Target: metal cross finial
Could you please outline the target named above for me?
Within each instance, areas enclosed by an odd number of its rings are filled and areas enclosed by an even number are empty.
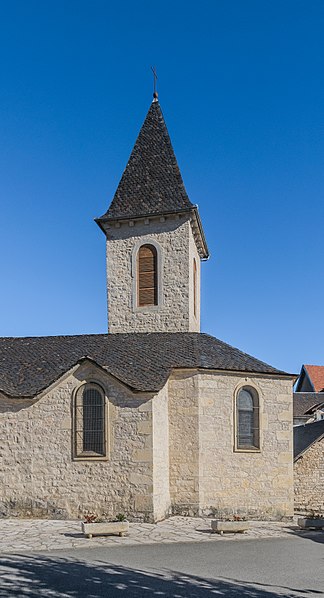
[[[156,71],[156,67],[152,67],[151,65],[151,69],[153,73],[154,81],[154,91],[153,95],[154,101],[157,101],[158,97],[158,94],[156,90],[156,82],[158,77],[157,76]]]

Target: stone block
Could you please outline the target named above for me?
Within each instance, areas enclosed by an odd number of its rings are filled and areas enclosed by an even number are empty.
[[[278,463],[285,464],[291,464],[292,466],[293,460],[293,456],[292,452],[283,452],[278,454]]]
[[[136,496],[135,497],[135,510],[140,512],[147,511],[149,512],[153,510],[153,497],[148,495],[138,495]]]
[[[149,420],[142,420],[137,423],[137,430],[138,434],[147,435],[153,434],[152,433],[152,423],[151,419]]]
[[[84,523],[83,521],[81,525],[83,533],[89,538],[92,538],[93,536],[106,535],[116,535],[123,536],[127,534],[129,530],[129,524],[127,520],[122,522],[104,522]]]
[[[262,430],[265,431],[269,429],[269,417],[267,413],[263,413],[261,414]]]
[[[138,407],[139,412],[151,412],[152,410],[152,401],[150,400],[148,400],[144,402]]]
[[[273,479],[272,484],[273,488],[279,488],[292,489],[293,485],[293,483],[292,476],[288,475],[278,475]]]
[[[288,410],[284,410],[284,411],[278,413],[278,420],[280,421],[284,421],[291,422],[292,420],[292,411]]]
[[[290,430],[277,430],[276,433],[276,437],[278,441],[287,440],[291,440],[292,438],[292,429]]]
[[[233,521],[211,520],[211,528],[213,532],[221,534],[226,533],[242,533],[246,532],[249,528],[249,522],[245,521]]]
[[[152,462],[153,457],[152,452],[152,450],[148,449],[136,449],[133,454],[133,461],[138,462],[143,462],[148,463]]]
[[[64,417],[61,422],[61,429],[64,430],[71,430],[72,421],[71,417]]]
[[[133,484],[137,486],[150,486],[152,483],[152,476],[144,474],[136,473],[131,472],[129,476],[129,480],[131,484]]]

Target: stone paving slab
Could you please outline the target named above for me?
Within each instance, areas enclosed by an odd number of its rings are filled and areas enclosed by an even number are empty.
[[[113,536],[95,537],[88,539],[82,535],[80,521],[69,521],[13,519],[0,519],[0,553],[25,552],[55,550],[99,546],[105,547],[144,544],[165,543],[212,542],[243,541],[251,539],[288,537],[297,533],[302,534],[295,523],[275,522],[250,522],[250,530],[243,534],[228,534],[220,535],[211,532],[210,525],[211,519],[205,518],[172,517],[156,524],[140,523],[130,523],[129,533],[126,537]]]

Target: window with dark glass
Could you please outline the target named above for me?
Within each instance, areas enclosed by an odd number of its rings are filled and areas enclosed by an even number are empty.
[[[240,390],[237,397],[236,406],[236,447],[239,449],[256,449],[260,447],[259,434],[259,401],[258,396],[255,390],[246,386]]]
[[[75,404],[75,455],[81,457],[97,457],[106,455],[106,431],[105,396],[103,391],[97,384],[86,384],[81,388],[77,394]]]
[[[146,244],[139,248],[137,260],[137,276],[138,280],[137,287],[137,296],[138,306],[141,307],[156,305],[158,304],[157,273],[157,253],[156,248],[152,245]]]

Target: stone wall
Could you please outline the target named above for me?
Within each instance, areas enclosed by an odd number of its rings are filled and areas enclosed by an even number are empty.
[[[170,514],[170,493],[169,470],[169,421],[168,398],[168,390],[166,385],[153,400],[153,494],[154,521],[162,520]]]
[[[296,512],[309,513],[313,511],[318,514],[324,514],[324,439],[316,442],[295,462],[294,467],[295,499],[295,508]]]
[[[130,332],[172,332],[199,331],[199,316],[193,319],[192,262],[193,253],[197,254],[193,238],[189,215],[176,215],[172,216],[118,223],[106,224],[107,246],[107,279],[109,331],[113,333]],[[159,305],[138,308],[136,298],[136,252],[140,244],[153,242],[157,244],[159,273]],[[199,288],[200,261],[197,256],[198,290]]]
[[[266,519],[293,515],[292,426],[292,384],[290,380],[215,372],[175,371],[164,388],[156,396],[133,392],[87,360],[36,400],[1,399],[0,404],[0,515],[60,517],[80,517],[87,511],[113,516],[122,511],[131,519],[154,521],[173,513],[189,515],[208,514],[223,515],[235,513]],[[72,393],[85,381],[96,381],[104,388],[108,403],[108,428],[109,452],[106,460],[75,460],[73,456]],[[241,384],[252,385],[257,389],[260,398],[261,450],[252,452],[234,452],[234,396]],[[315,447],[296,465],[298,473],[308,459],[317,458],[317,472],[323,472],[323,451],[312,457]],[[308,479],[315,486],[317,473]],[[305,492],[306,485],[300,483],[300,492]],[[308,465],[309,476],[314,465]]]
[[[292,381],[213,372],[193,373],[176,372],[170,381],[170,443],[170,477],[173,512],[193,512],[198,509],[200,514],[226,515],[236,513],[264,519],[293,515],[292,399]],[[253,452],[234,452],[234,394],[240,384],[252,385],[258,390],[260,401],[260,416],[261,450]]]
[[[87,511],[107,514],[112,516],[120,512],[125,513],[131,518],[153,521],[153,501],[152,492],[153,480],[152,431],[152,396],[133,394],[124,386],[92,364],[88,361],[36,402],[10,399],[0,414],[0,515],[37,516],[70,518],[80,517]],[[108,426],[109,456],[107,460],[91,460],[79,461],[73,459],[72,440],[72,392],[85,380],[93,380],[103,385],[108,399]]]
[[[199,429],[199,409],[197,376],[192,373],[180,372],[174,372],[169,382],[169,403],[170,457],[170,489],[172,509],[172,513],[194,516],[199,515],[199,452],[200,448]]]
[[[231,513],[235,512],[266,519],[293,515],[293,478],[292,381],[249,376],[225,375],[211,373],[198,375],[200,411],[199,422],[201,439],[200,480],[200,503],[202,512]],[[260,451],[250,452],[234,452],[234,396],[240,385],[250,385],[255,387],[258,393],[260,402]]]

